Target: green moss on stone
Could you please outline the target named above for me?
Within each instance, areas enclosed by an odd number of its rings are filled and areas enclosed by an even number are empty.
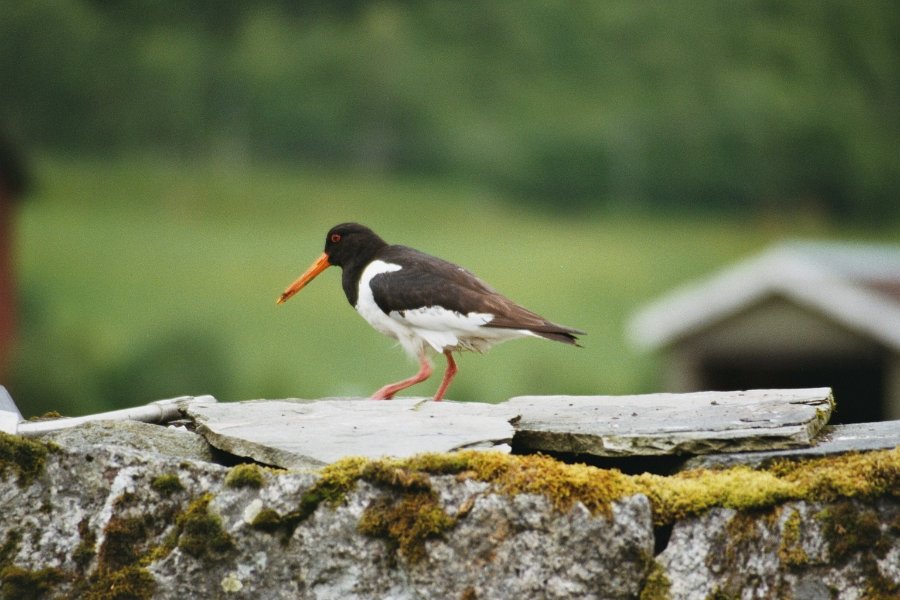
[[[367,535],[385,539],[389,546],[410,562],[416,562],[424,557],[425,542],[429,539],[439,536],[442,532],[455,526],[456,520],[445,512],[438,502],[436,494],[431,490],[425,491],[419,490],[411,493],[404,494],[398,499],[386,496],[373,500],[365,510],[358,524],[359,531]]]
[[[118,570],[104,572],[92,579],[90,586],[83,595],[84,600],[149,600],[153,597],[156,587],[156,582],[152,574],[144,568],[135,565],[131,565]]]
[[[723,598],[738,598],[745,583],[743,578],[747,559],[755,554],[763,545],[768,529],[774,527],[780,513],[779,508],[767,511],[759,510],[738,511],[731,516],[723,529],[715,533],[716,537],[713,541],[712,548],[705,558],[707,568],[722,575],[722,579],[716,591]]]
[[[392,549],[409,562],[417,562],[425,556],[425,541],[439,536],[445,531],[456,525],[457,517],[448,515],[439,502],[437,494],[432,487],[429,473],[416,467],[420,465],[407,465],[391,460],[371,461],[361,470],[360,478],[376,486],[399,493],[399,498],[392,494],[374,499],[366,508],[358,524],[359,531],[370,536],[385,539]],[[440,470],[445,473],[449,471],[445,462]],[[455,465],[451,470],[459,472]]]
[[[19,486],[27,486],[43,473],[48,453],[57,449],[54,445],[36,441],[20,436],[0,432],[0,477],[4,477],[10,473],[15,474]]]
[[[93,531],[90,527],[88,518],[84,518],[78,525],[78,529],[81,540],[73,552],[72,558],[80,570],[84,571],[93,559],[96,554],[96,546],[97,538]]]
[[[849,501],[842,501],[831,504],[817,514],[817,518],[822,522],[824,538],[828,544],[831,562],[836,565],[843,565],[852,557],[861,552],[866,553],[871,552],[876,558],[883,558],[890,548],[890,544],[882,534],[880,521],[877,514],[871,508]]]
[[[740,594],[733,594],[721,589],[717,588],[707,596],[705,600],[740,600]]]
[[[793,510],[785,520],[782,527],[781,540],[778,550],[778,556],[782,563],[792,568],[806,566],[809,562],[809,557],[801,542],[801,532],[800,528],[802,519],[800,514],[797,510]]]
[[[770,511],[790,500],[830,501],[850,497],[864,498],[900,494],[900,448],[861,454],[851,454],[804,461],[783,461],[765,470],[741,466],[720,470],[698,469],[667,476],[645,474],[628,476],[614,469],[603,469],[577,464],[566,464],[542,455],[517,456],[488,452],[471,451],[442,454],[422,454],[410,458],[369,460],[356,457],[344,459],[323,469],[319,481],[304,495],[297,510],[281,517],[268,513],[260,521],[260,529],[275,530],[277,523],[289,533],[324,502],[339,503],[359,479],[404,494],[398,501],[375,500],[361,518],[360,531],[387,538],[406,557],[418,557],[423,540],[452,526],[454,518],[435,509],[428,475],[455,475],[460,479],[472,479],[489,483],[496,492],[514,495],[524,493],[544,495],[559,511],[567,511],[578,501],[594,513],[608,515],[613,501],[639,493],[650,498],[655,526],[666,525],[716,507],[734,508],[754,520],[761,511]],[[803,551],[793,528],[796,517],[789,517],[782,559],[798,566],[803,560]]]
[[[406,491],[428,491],[432,489],[429,473],[424,470],[417,469],[395,464],[387,460],[375,461],[366,464],[361,473],[360,478],[381,487]]]
[[[48,411],[40,415],[32,416],[27,419],[27,421],[32,422],[37,422],[55,420],[65,417],[57,411]]]
[[[0,582],[2,582],[2,600],[39,600],[50,597],[51,593],[57,585],[65,581],[66,577],[65,573],[59,569],[53,568],[46,568],[32,571],[9,565],[0,569]]]
[[[234,467],[230,470],[225,479],[225,485],[232,488],[246,488],[259,489],[264,483],[264,476],[259,466],[255,464],[250,463],[248,464],[241,464]]]
[[[98,553],[99,571],[115,571],[137,563],[147,548],[148,539],[150,535],[151,516],[147,515],[125,517],[114,515],[109,521],[104,531],[104,540]]]
[[[611,501],[638,493],[647,494],[653,506],[655,525],[666,525],[716,506],[745,510],[770,508],[788,500],[827,500],[842,497],[860,496],[865,497],[900,493],[900,448],[863,454],[852,454],[806,461],[778,463],[770,469],[756,470],[743,466],[720,470],[697,469],[668,476],[648,474],[627,476],[614,469],[603,469],[577,464],[566,464],[541,455],[513,456],[497,453],[472,451],[447,454],[425,454],[407,459],[385,459],[377,462],[382,471],[385,465],[436,474],[451,474],[490,483],[499,491],[510,494],[533,493],[547,496],[559,510],[566,510],[579,501],[595,513],[608,513]],[[361,470],[373,472],[372,466],[366,466]]]
[[[767,469],[755,470],[742,466],[721,470],[696,470],[683,472],[669,477],[645,474],[631,478],[637,491],[647,494],[653,506],[654,520],[657,524],[664,524],[697,514],[716,506],[745,510],[756,510],[775,506],[789,500],[804,500],[828,502],[841,498],[854,497],[864,498],[900,494],[900,448],[861,454],[851,454],[805,461],[786,461],[778,463]]]
[[[19,550],[22,536],[21,532],[14,530],[9,530],[3,543],[0,547],[0,568],[11,564]]]
[[[184,490],[184,486],[181,481],[178,475],[174,474],[162,474],[153,478],[151,482],[151,488],[164,497],[168,497],[176,493]]]
[[[639,600],[669,600],[671,596],[670,592],[671,584],[665,568],[658,562],[653,560],[646,580],[639,596]]]
[[[284,521],[281,515],[276,510],[269,508],[263,508],[256,516],[251,523],[251,526],[256,529],[270,533],[277,531],[284,526]]]
[[[224,530],[221,518],[209,510],[209,504],[212,499],[212,494],[205,494],[193,502],[183,514],[178,516],[176,523],[178,531],[177,546],[186,553],[196,558],[202,558],[213,559],[220,558],[235,548],[230,535]]]
[[[298,524],[313,514],[320,504],[325,503],[333,506],[343,501],[348,490],[340,485],[323,478],[319,480],[316,484],[302,495],[298,509],[292,513],[296,517]]]
[[[312,487],[303,494],[296,509],[280,516],[272,509],[264,509],[254,522],[254,526],[261,530],[273,533],[281,532],[286,543],[297,527],[314,513],[322,503],[334,506],[344,501],[347,494],[361,477],[363,469],[369,464],[369,460],[358,457],[349,457],[322,468],[319,473],[319,477]]]

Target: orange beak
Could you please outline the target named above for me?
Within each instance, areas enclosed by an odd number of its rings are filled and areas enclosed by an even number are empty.
[[[281,304],[298,292],[323,271],[331,265],[327,254],[323,253],[305,272],[284,291],[276,301],[277,304]]]

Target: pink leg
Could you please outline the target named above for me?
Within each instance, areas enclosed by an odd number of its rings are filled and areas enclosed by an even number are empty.
[[[458,370],[457,366],[453,358],[450,350],[445,350],[444,353],[448,361],[448,365],[441,384],[437,392],[434,397],[434,401],[441,401],[447,389]]]
[[[427,379],[432,373],[432,365],[424,351],[420,355],[420,370],[414,375],[408,378],[398,382],[386,385],[375,392],[371,398],[377,400],[387,400],[392,398],[398,392]]]

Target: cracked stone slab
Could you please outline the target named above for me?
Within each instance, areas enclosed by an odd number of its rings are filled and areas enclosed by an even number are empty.
[[[696,457],[688,460],[681,469],[704,468],[718,468],[729,467],[740,464],[758,468],[766,466],[775,460],[782,459],[797,460],[801,459],[820,458],[852,452],[863,452],[890,449],[900,446],[900,420],[879,422],[835,425],[825,427],[815,441],[815,446],[796,449],[711,455]]]
[[[278,400],[259,400],[229,403],[193,403],[185,410],[198,426],[198,430],[214,447],[236,455],[249,457],[259,462],[286,468],[318,467],[348,456],[380,457],[385,456],[405,457],[424,452],[446,452],[464,448],[478,448],[508,451],[514,429],[502,412],[487,404],[402,398],[389,401],[375,401],[368,399]]]
[[[830,388],[807,389],[756,390],[729,392],[703,392],[679,394],[655,394],[631,396],[524,396],[513,398],[503,405],[505,409],[522,417],[516,424],[515,447],[529,450],[588,454],[609,457],[642,455],[695,454],[773,450],[810,446],[829,419],[835,403]]]

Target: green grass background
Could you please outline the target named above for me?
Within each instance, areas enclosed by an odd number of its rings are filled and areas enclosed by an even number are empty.
[[[385,383],[411,375],[416,367],[393,342],[370,329],[343,298],[338,268],[330,269],[282,307],[274,299],[321,251],[328,228],[348,219],[370,225],[388,241],[413,246],[465,266],[515,300],[554,321],[586,330],[582,350],[540,340],[519,340],[498,346],[485,356],[464,353],[459,360],[460,372],[449,393],[450,399],[496,401],[523,394],[619,394],[659,390],[658,359],[635,351],[624,339],[626,320],[644,303],[691,278],[702,276],[785,238],[804,237],[864,240],[897,240],[898,226],[889,224],[876,231],[849,230],[809,214],[770,213],[727,217],[694,211],[666,215],[610,210],[563,216],[521,207],[487,188],[449,180],[311,171],[293,166],[251,165],[239,161],[177,162],[154,157],[101,160],[41,156],[35,163],[37,187],[20,212],[18,242],[23,328],[10,388],[26,415],[51,410],[78,415],[177,395],[211,393],[221,400],[367,395]],[[440,379],[436,377],[409,390],[412,394],[432,395]]]

